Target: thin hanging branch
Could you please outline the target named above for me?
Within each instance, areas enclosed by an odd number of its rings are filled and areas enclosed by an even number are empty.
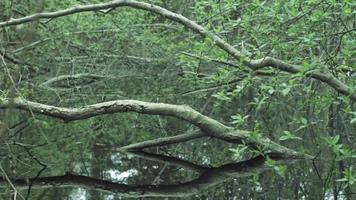
[[[163,163],[168,165],[172,165],[186,169],[194,171],[199,173],[203,173],[209,170],[210,168],[196,164],[190,162],[179,158],[171,157],[173,156],[168,156],[157,154],[149,153],[142,151],[137,151],[127,152],[123,151],[123,152],[128,154],[133,155],[136,157],[157,162]]]
[[[52,84],[63,81],[76,80],[85,79],[89,79],[96,80],[104,78],[108,78],[108,76],[95,74],[83,73],[79,73],[81,74],[74,74],[66,75],[62,75],[51,78],[44,82],[39,85],[45,86],[49,86]]]
[[[147,148],[154,147],[158,147],[173,144],[184,142],[194,139],[204,137],[208,136],[207,135],[200,131],[195,131],[197,132],[182,134],[175,136],[159,138],[151,140],[149,140],[133,144],[132,144],[118,148],[118,150],[129,151],[134,151],[141,150]]]
[[[304,73],[304,67],[299,65],[291,64],[281,60],[274,58],[268,56],[260,59],[252,59],[248,57],[218,36],[199,25],[195,22],[181,15],[168,10],[159,6],[153,5],[148,3],[131,0],[115,0],[110,2],[76,6],[63,10],[52,12],[47,12],[39,13],[15,19],[11,19],[0,23],[0,27],[12,26],[42,19],[53,19],[82,12],[97,11],[117,8],[120,7],[130,7],[145,10],[162,16],[166,18],[177,22],[181,24],[204,37],[211,38],[217,46],[235,58],[240,62],[254,70],[256,70],[267,67],[272,67],[290,73]],[[309,76],[319,80],[327,84],[340,93],[347,96],[356,101],[356,94],[355,90],[339,80],[334,76],[324,67],[310,71],[306,74]]]

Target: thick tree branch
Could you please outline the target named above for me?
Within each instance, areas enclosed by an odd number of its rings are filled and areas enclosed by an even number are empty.
[[[209,136],[215,137],[228,142],[243,143],[257,150],[263,150],[263,152],[277,154],[282,157],[295,157],[312,158],[309,156],[295,151],[282,146],[266,138],[260,137],[252,137],[252,133],[250,131],[236,130],[231,127],[226,126],[219,122],[207,116],[203,115],[190,107],[185,105],[176,105],[160,103],[155,103],[132,100],[121,100],[111,101],[89,105],[79,108],[73,108],[59,107],[28,101],[21,98],[16,98],[12,99],[8,99],[0,100],[0,108],[15,108],[25,110],[68,121],[81,120],[100,115],[117,113],[134,112],[142,114],[170,116],[184,120],[196,126]],[[179,140],[186,139],[186,134],[185,136],[172,138],[175,140]],[[170,142],[164,139],[163,142]],[[158,143],[156,141],[152,143],[151,144]],[[191,134],[189,138],[193,138]],[[193,135],[194,139],[197,135]]]
[[[205,131],[212,134],[222,132],[228,132],[232,130],[230,127],[224,125],[213,119],[203,115],[186,105],[176,105],[160,103],[155,103],[133,100],[121,100],[111,101],[89,105],[79,108],[74,108],[58,107],[34,102],[19,98],[7,99],[0,101],[0,108],[7,108],[12,107],[24,110],[26,110],[52,117],[61,119],[68,122],[70,121],[81,120],[100,115],[116,113],[134,112],[142,114],[170,116],[187,121]]]
[[[170,11],[164,8],[147,3],[131,0],[115,0],[110,2],[78,6],[54,12],[47,12],[35,14],[21,18],[7,20],[9,21],[0,22],[0,28],[2,27],[16,25],[25,23],[41,19],[52,19],[77,13],[83,12],[104,10],[107,9],[113,9],[119,7],[130,7],[144,10],[155,13],[169,19],[177,22],[181,24],[204,37],[207,37],[212,39],[216,45],[241,62],[254,70],[260,69],[266,67],[272,67],[286,72],[295,73],[303,72],[304,67],[302,66],[290,64],[278,59],[269,57],[254,60],[249,58],[218,36],[213,33],[208,31],[203,27],[199,25],[195,22],[179,14]],[[334,88],[338,92],[351,98],[351,99],[356,100],[356,93],[353,89],[334,77],[330,72],[326,71],[315,70],[309,73],[310,76],[323,82]]]

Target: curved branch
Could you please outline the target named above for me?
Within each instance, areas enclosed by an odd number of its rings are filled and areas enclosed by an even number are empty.
[[[108,76],[93,74],[85,73],[81,73],[79,74],[61,75],[60,75],[56,77],[51,78],[44,82],[39,85],[44,86],[44,85],[48,86],[57,82],[72,80],[79,79],[90,79],[95,80],[104,78],[108,78]]]
[[[207,131],[210,134],[216,134],[222,132],[227,132],[231,130],[231,128],[222,124],[219,122],[209,117],[203,115],[190,107],[186,105],[177,105],[161,103],[154,103],[135,100],[117,100],[99,103],[86,106],[79,108],[74,108],[58,107],[39,103],[30,101],[20,98],[15,98],[13,99],[6,99],[0,102],[0,108],[9,108],[11,107],[30,111],[52,117],[61,119],[67,122],[72,121],[85,119],[100,115],[118,113],[134,112],[142,114],[170,116],[187,121],[203,130]]]
[[[61,119],[68,122],[69,121],[80,120],[89,118],[100,115],[118,113],[133,112],[142,114],[170,116],[184,120],[196,126],[208,135],[228,142],[243,143],[257,150],[263,150],[264,153],[273,153],[282,157],[309,158],[313,158],[303,153],[300,153],[280,145],[267,138],[259,137],[260,138],[252,137],[251,131],[236,130],[221,123],[207,116],[203,115],[190,107],[186,105],[176,105],[161,103],[155,103],[133,100],[118,100],[105,102],[89,105],[79,108],[74,108],[58,107],[34,102],[19,98],[12,99],[7,99],[0,101],[0,108],[15,108],[29,111]],[[182,136],[174,138],[181,140]]]
[[[208,31],[203,27],[199,25],[195,22],[181,15],[168,10],[164,8],[147,3],[133,0],[115,0],[110,2],[78,6],[54,12],[47,12],[35,14],[21,18],[7,20],[9,21],[0,22],[0,28],[3,27],[21,24],[41,19],[52,19],[77,13],[83,12],[96,11],[108,9],[113,9],[119,7],[130,7],[144,10],[155,13],[169,19],[177,22],[181,24],[204,37],[211,38],[217,46],[247,66],[254,70],[260,69],[266,67],[272,67],[286,72],[295,73],[303,72],[303,66],[296,65],[287,63],[279,59],[268,57],[253,60],[248,57],[218,36],[213,33]],[[328,71],[313,71],[308,74],[314,78],[319,80],[327,84],[343,95],[350,96],[350,98],[356,101],[356,91],[336,78]]]

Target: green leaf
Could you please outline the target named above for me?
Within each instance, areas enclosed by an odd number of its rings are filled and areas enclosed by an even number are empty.
[[[308,120],[302,117],[301,120],[302,124],[305,125],[308,123]]]
[[[284,131],[283,133],[285,134],[278,139],[281,141],[293,139],[301,140],[303,139],[294,135],[288,131]]]
[[[356,118],[352,118],[354,119],[351,119],[350,123],[352,124],[356,122]]]
[[[246,151],[248,148],[248,146],[242,145],[241,144],[239,145],[235,148],[231,148],[229,149],[232,153],[233,151],[233,159],[236,160],[241,160],[246,152]]]
[[[272,168],[276,173],[282,177],[286,176],[285,175],[286,169],[287,171],[287,166],[283,165],[277,164],[277,162],[273,160],[268,157],[267,156],[266,165]]]
[[[281,92],[283,96],[285,96],[290,92],[291,88],[289,87],[285,87],[287,88],[284,88]]]

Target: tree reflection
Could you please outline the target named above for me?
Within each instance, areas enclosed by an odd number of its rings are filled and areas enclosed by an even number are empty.
[[[267,157],[261,155],[248,160],[235,163],[230,163],[222,165],[218,167],[209,167],[203,166],[178,158],[159,154],[155,154],[142,151],[135,151],[131,152],[124,152],[144,159],[176,166],[196,172],[200,175],[196,178],[187,182],[161,185],[145,184],[124,184],[112,181],[100,179],[92,177],[67,173],[61,176],[52,176],[33,178],[25,178],[13,180],[10,182],[18,189],[27,189],[30,183],[32,183],[32,188],[35,189],[73,187],[78,187],[117,194],[118,195],[126,197],[178,197],[189,196],[212,187],[228,179],[245,177],[260,173],[270,168],[266,163]],[[289,163],[295,161],[295,159],[287,159],[270,155],[267,156],[279,163]],[[0,182],[1,187],[7,187],[9,181],[1,177]]]

